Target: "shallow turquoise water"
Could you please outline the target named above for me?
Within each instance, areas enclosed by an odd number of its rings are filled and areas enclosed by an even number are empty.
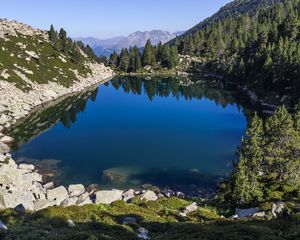
[[[63,183],[97,183],[106,188],[137,186],[144,184],[150,184],[182,190],[186,188],[194,189],[213,188],[217,180],[231,171],[232,167],[232,162],[236,159],[235,152],[246,127],[246,119],[241,109],[235,102],[233,93],[222,91],[203,83],[199,83],[187,87],[183,86],[185,81],[171,78],[159,79],[151,81],[134,78],[117,78],[104,85],[100,85],[98,90],[94,90],[80,96],[75,96],[71,99],[42,111],[33,116],[31,120],[15,129],[13,134],[20,144],[14,152],[15,157],[21,159],[55,159],[60,161],[59,168],[63,170],[63,174],[60,179]],[[38,136],[27,136],[33,133]]]

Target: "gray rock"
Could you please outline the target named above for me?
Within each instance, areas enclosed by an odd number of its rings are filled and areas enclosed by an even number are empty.
[[[2,137],[0,141],[3,143],[8,144],[10,144],[14,142],[14,139],[13,138],[8,136],[3,136],[5,137]]]
[[[158,200],[158,198],[156,194],[152,191],[151,190],[147,190],[146,192],[141,195],[141,200],[150,201],[154,201]]]
[[[193,203],[186,207],[185,210],[186,213],[190,213],[196,211],[197,211],[198,207],[196,202],[193,202]]]
[[[81,195],[78,197],[78,199],[76,203],[76,205],[81,206],[82,206],[86,205],[91,204],[93,203],[91,199],[90,198],[89,194],[85,193]]]
[[[85,188],[82,184],[79,184],[75,185],[69,185],[68,190],[70,197],[74,197],[75,196],[77,197],[85,192]]]
[[[237,217],[238,218],[251,217],[255,214],[259,213],[260,211],[260,210],[257,206],[256,208],[242,209],[236,208],[235,213],[235,214]]]
[[[273,217],[277,218],[278,216],[282,215],[285,207],[285,204],[283,202],[279,202],[277,203],[273,203],[272,206],[272,213]]]
[[[27,170],[32,171],[35,169],[34,165],[30,164],[20,164],[19,167],[19,169]]]
[[[3,133],[4,129],[4,127],[2,126],[0,126],[0,133]]]
[[[54,200],[44,199],[41,199],[37,200],[34,204],[34,210],[37,211],[53,206],[57,205],[56,204],[56,201]]]
[[[135,197],[135,190],[131,189],[129,189],[129,190],[123,193],[122,198],[123,196],[123,201],[127,202],[131,200],[131,199]]]
[[[15,211],[19,213],[23,213],[22,214],[26,212],[26,210],[24,206],[22,205],[24,204],[20,204],[14,208]]]
[[[10,147],[6,144],[0,141],[0,153],[3,154],[8,153],[10,151]]]
[[[0,153],[0,163],[5,161],[6,160],[6,156],[4,156],[4,155]]]
[[[68,227],[75,227],[76,226],[74,222],[73,221],[69,219],[68,221],[67,219],[67,223]]]
[[[54,187],[54,183],[52,182],[51,182],[44,184],[44,186],[43,187],[47,190],[53,189]]]
[[[33,205],[34,198],[32,194],[27,192],[15,191],[0,190],[0,209],[14,208],[19,205],[21,204],[28,210],[34,210],[34,203]]]
[[[60,205],[62,201],[68,198],[68,193],[65,187],[61,186],[50,190],[47,190],[47,199],[51,200],[55,200],[58,206],[59,205]]]
[[[4,223],[0,220],[0,229],[3,230],[7,230],[8,229]]]
[[[122,199],[122,197],[123,191],[119,190],[109,190],[105,191],[99,191],[95,193],[96,196],[95,203],[100,204],[110,204],[114,202]]]
[[[68,198],[62,201],[60,205],[62,207],[67,207],[71,206],[76,205],[77,201],[78,201],[78,197],[70,197],[72,198]]]
[[[149,233],[150,232],[146,229],[142,227],[139,227],[137,231],[138,231],[138,237],[142,239],[146,240],[150,239],[148,235]]]
[[[266,217],[266,213],[267,212],[263,211],[261,212],[260,212],[253,214],[253,217],[256,218],[262,218]]]

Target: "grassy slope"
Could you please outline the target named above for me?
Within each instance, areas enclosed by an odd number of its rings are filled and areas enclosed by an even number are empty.
[[[4,80],[15,83],[16,86],[24,90],[31,88],[20,76],[16,74],[15,70],[17,70],[34,82],[41,84],[47,83],[50,81],[54,81],[67,87],[71,85],[77,79],[73,71],[69,69],[76,70],[83,76],[87,76],[87,74],[92,72],[84,63],[84,61],[78,64],[74,64],[72,61],[72,56],[69,54],[65,54],[55,49],[50,43],[43,40],[43,38],[35,36],[27,36],[19,34],[17,37],[9,37],[9,41],[6,41],[0,37],[0,74],[5,68],[10,76],[7,80],[2,76],[0,76],[0,80]],[[34,58],[29,56],[25,51],[33,51],[39,55],[39,59]],[[33,74],[27,73],[23,70],[18,69],[14,64],[33,72]],[[21,44],[25,44],[26,49],[22,48]],[[62,57],[66,60],[65,64],[60,57]],[[26,58],[30,58],[29,62]]]
[[[222,220],[216,210],[211,207],[199,208],[197,212],[190,214],[186,219],[179,216],[179,211],[191,202],[174,198],[170,198],[148,203],[136,201],[132,204],[126,204],[121,201],[115,203],[110,206],[104,205],[91,205],[80,207],[72,207],[66,208],[52,207],[33,214],[18,214],[11,210],[6,210],[0,211],[0,219],[6,223],[9,229],[7,232],[0,232],[0,239],[28,239],[32,240],[39,239],[119,239],[128,240],[138,239],[135,232],[139,226],[144,227],[149,230],[150,239],[201,239],[244,240],[256,239],[254,240],[299,239],[300,235],[300,222],[286,219],[266,221],[258,220]],[[138,220],[137,223],[126,225],[121,224],[123,217],[132,216]],[[73,229],[67,225],[66,220],[72,219],[76,225]]]

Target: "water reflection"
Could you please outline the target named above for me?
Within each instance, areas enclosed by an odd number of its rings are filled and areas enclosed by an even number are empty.
[[[245,122],[244,115],[238,112],[245,110],[245,104],[239,94],[225,88],[222,83],[215,81],[207,81],[196,79],[165,77],[140,78],[132,77],[117,77],[109,82],[81,93],[74,94],[42,107],[36,111],[12,130],[10,135],[16,139],[14,155],[22,161],[30,161],[30,159],[55,159],[59,161],[52,169],[60,170],[58,182],[65,184],[82,182],[86,184],[97,183],[103,188],[117,188],[138,187],[145,184],[187,192],[211,191],[216,187],[216,182],[230,171],[232,162],[235,158],[235,150],[245,129]]]

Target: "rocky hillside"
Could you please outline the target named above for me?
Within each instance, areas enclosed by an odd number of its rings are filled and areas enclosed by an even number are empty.
[[[4,19],[0,19],[0,119],[0,125],[8,127],[17,120],[27,115],[29,111],[36,106],[64,95],[84,89],[85,87],[110,77],[114,74],[110,69],[97,63],[89,55],[84,46],[70,40],[65,36],[59,36],[60,46],[50,38],[50,32],[32,28],[32,27],[15,21],[11,21]]]

